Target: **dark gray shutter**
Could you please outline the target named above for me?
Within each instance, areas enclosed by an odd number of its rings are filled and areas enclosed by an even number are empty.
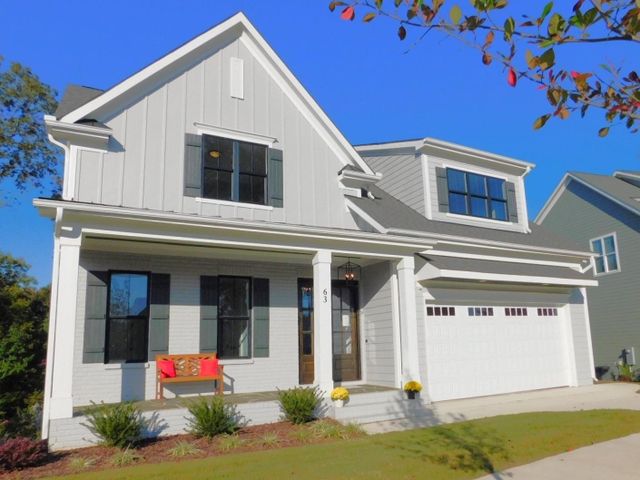
[[[514,183],[510,182],[505,183],[506,192],[507,206],[509,221],[516,223],[518,222],[517,203],[516,191]]]
[[[437,195],[438,193],[438,210],[441,212],[449,212],[449,196],[447,174],[446,169],[441,167],[436,167]]]
[[[218,323],[217,319],[218,313],[218,278],[214,276],[200,276],[200,353],[211,353],[217,351],[217,337]]]
[[[187,133],[185,136],[185,164],[184,173],[185,177],[184,182],[184,195],[191,197],[200,197],[202,188],[202,137],[198,135]]]
[[[151,284],[149,322],[149,361],[154,361],[157,354],[167,354],[169,349],[169,333],[170,311],[170,274],[151,274]]]
[[[282,150],[270,148],[272,149],[268,149],[268,185],[269,205],[280,208],[283,207],[283,154]]]
[[[85,311],[84,341],[83,348],[83,363],[104,363],[105,359],[105,345],[107,304],[108,272],[90,271],[87,275],[87,281]]]
[[[254,357],[269,357],[269,279],[255,278],[253,280],[253,354]]]

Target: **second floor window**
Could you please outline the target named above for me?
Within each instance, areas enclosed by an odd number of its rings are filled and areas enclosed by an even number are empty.
[[[208,198],[266,205],[267,175],[267,146],[207,135],[203,135],[202,139],[203,187],[203,197]]]
[[[591,240],[591,250],[596,254],[594,257],[595,270],[596,274],[606,273],[619,271],[620,268],[618,254],[617,242],[614,234],[608,235]]]
[[[449,202],[449,209],[450,213],[493,219],[503,221],[508,221],[507,198],[505,188],[505,181],[506,180],[448,168],[447,173],[447,178]]]

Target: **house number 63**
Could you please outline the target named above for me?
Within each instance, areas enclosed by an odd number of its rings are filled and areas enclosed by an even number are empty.
[[[322,291],[323,299],[323,303],[327,303],[328,301],[328,292],[326,288]]]

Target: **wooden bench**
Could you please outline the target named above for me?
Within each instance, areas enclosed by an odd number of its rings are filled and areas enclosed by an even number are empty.
[[[164,399],[163,393],[164,385],[182,383],[193,382],[216,381],[216,394],[223,394],[224,388],[224,377],[223,366],[219,365],[217,376],[200,376],[200,359],[206,359],[211,360],[216,358],[216,354],[161,354],[156,356],[156,399]],[[162,375],[157,362],[164,360],[174,361],[176,377],[166,377]]]

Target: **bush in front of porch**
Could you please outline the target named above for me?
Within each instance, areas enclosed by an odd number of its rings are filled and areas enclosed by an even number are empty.
[[[288,390],[278,390],[278,399],[284,418],[292,423],[297,424],[307,423],[314,420],[317,414],[317,410],[321,403],[322,398],[318,387],[296,387]]]

